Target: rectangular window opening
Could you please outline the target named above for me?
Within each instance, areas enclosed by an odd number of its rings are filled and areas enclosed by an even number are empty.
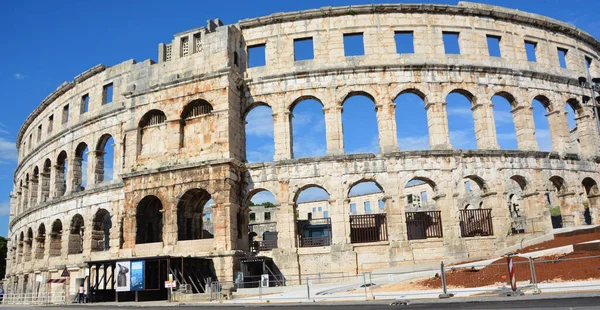
[[[42,135],[42,125],[41,123],[38,127],[37,134],[37,140],[38,142],[41,141]]]
[[[265,212],[264,217],[265,221],[271,220],[271,213],[269,212]]]
[[[467,192],[471,192],[471,190],[470,181],[465,181],[465,188]]]
[[[255,67],[264,66],[266,65],[266,44],[259,44],[257,45],[249,46],[248,49],[248,67],[251,68]]]
[[[324,211],[323,218],[329,218],[329,216],[328,211]]]
[[[107,104],[112,102],[113,100],[113,84],[111,83],[106,85],[103,88],[103,104]]]
[[[444,46],[445,54],[449,55],[454,54],[460,54],[459,36],[459,32],[443,32],[443,42]]]
[[[349,34],[343,34],[344,54],[346,56],[360,56],[365,54],[364,49],[364,40],[363,33],[353,33]]]
[[[52,132],[54,117],[53,115],[50,115],[48,119],[49,124],[48,125],[48,133],[51,133]]]
[[[254,221],[256,220],[256,214],[254,213],[250,213],[249,216],[249,221],[253,222]]]
[[[89,94],[85,94],[87,95],[82,96],[81,101],[81,114],[88,112],[89,108]]]
[[[356,213],[356,205],[355,203],[351,203],[350,206],[350,211],[352,214]]]
[[[368,202],[364,202],[365,213],[371,213],[371,209],[370,202],[366,201]]]
[[[487,43],[489,56],[494,57],[501,57],[500,43],[501,37],[499,36],[488,35],[486,36],[487,40]]]
[[[563,68],[567,68],[566,55],[567,57],[567,49],[559,48],[557,50],[559,62],[560,67]]]
[[[427,193],[428,192],[425,191],[421,192],[421,200],[422,202],[426,202],[427,200]]]
[[[385,206],[384,202],[383,200],[379,200],[378,202],[379,208],[380,210],[384,210]]]
[[[396,31],[394,35],[395,38],[396,50],[398,54],[413,54],[414,52],[414,40],[413,31]]]
[[[63,107],[62,116],[62,124],[64,124],[68,122],[69,114],[69,105],[67,105]]]
[[[536,56],[536,48],[537,44],[536,42],[526,41],[525,42],[525,47],[526,51],[527,59],[529,62],[535,62],[537,61]]]
[[[314,49],[312,36],[307,38],[294,39],[294,61],[309,60],[314,59]]]
[[[585,58],[587,73],[590,74],[590,69],[592,65],[592,58],[586,56]]]

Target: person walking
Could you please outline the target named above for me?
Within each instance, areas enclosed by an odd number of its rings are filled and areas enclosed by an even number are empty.
[[[83,283],[79,286],[78,295],[78,301],[79,303],[83,303],[84,301],[84,287]]]

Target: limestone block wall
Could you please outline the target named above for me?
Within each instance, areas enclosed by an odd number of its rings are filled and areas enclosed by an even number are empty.
[[[86,261],[166,255],[211,258],[219,279],[232,280],[239,258],[248,255],[248,201],[256,191],[267,190],[274,194],[277,206],[273,213],[279,246],[268,253],[285,276],[296,277],[312,272],[316,263],[337,272],[354,273],[360,270],[432,260],[456,261],[490,256],[522,239],[550,232],[549,208],[559,206],[566,226],[586,224],[585,204],[593,224],[600,223],[600,207],[597,197],[599,135],[593,108],[582,103],[578,77],[600,74],[600,41],[571,25],[534,14],[462,1],[459,5],[371,5],[317,9],[255,18],[228,25],[214,19],[205,26],[175,34],[172,41],[158,46],[158,61],[126,61],[111,67],[97,65],[51,92],[25,121],[16,139],[19,153],[11,200],[7,275],[14,291],[26,291],[35,275],[54,276],[65,267],[82,276]],[[344,155],[342,116],[345,100],[359,94],[372,99],[376,111],[380,152],[373,154]],[[314,99],[322,103],[326,129],[326,157],[294,159],[291,126],[294,106],[303,99]],[[362,198],[348,196],[351,187],[365,181],[376,182],[382,190],[370,208],[386,216],[386,236],[377,242],[353,243],[349,204]],[[310,248],[299,246],[296,221],[313,209],[311,204],[294,201],[300,191],[311,186],[324,188],[330,196],[326,202],[331,222],[331,245]],[[429,150],[407,151],[397,140],[395,114],[403,108],[393,101],[407,91],[423,98],[429,137]],[[271,107],[274,121],[275,162],[246,163],[246,115],[260,104]],[[471,101],[477,150],[458,150],[450,144],[446,96],[460,92]],[[214,238],[178,239],[179,211],[208,194],[214,203],[209,210]],[[518,145],[518,150],[499,150],[491,99],[496,94],[510,101]],[[441,212],[443,236],[409,241],[405,212],[436,210]],[[492,210],[493,235],[462,237],[461,214],[467,208]],[[543,103],[550,128],[553,152],[539,152],[530,102],[535,99]],[[344,34],[362,34],[365,55],[344,56]],[[142,210],[154,211],[153,240],[138,242]],[[294,40],[312,38],[314,59],[294,61]],[[414,53],[397,54],[394,37],[397,32],[412,32]],[[458,33],[460,55],[445,55],[443,32]],[[524,235],[512,235],[515,203],[530,225]],[[255,45],[265,45],[265,66],[249,67],[249,52]],[[83,249],[71,250],[76,242],[70,228],[83,217]],[[407,205],[407,194],[419,195],[425,190],[429,202],[420,209]],[[487,50],[487,36],[500,37],[501,57],[490,57]],[[568,103],[576,112],[576,129],[570,132],[565,111]],[[527,61],[524,42],[535,42],[536,62]],[[557,51],[565,48],[567,68],[560,68]],[[111,181],[103,177],[110,162],[115,175]],[[114,158],[106,158],[107,147],[114,148]],[[405,186],[412,180],[424,182],[418,186]],[[102,241],[108,235],[108,248]]]

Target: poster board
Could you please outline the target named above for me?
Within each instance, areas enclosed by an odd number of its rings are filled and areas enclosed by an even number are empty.
[[[130,291],[137,291],[144,290],[144,268],[145,266],[144,261],[131,261]]]
[[[130,291],[131,271],[131,261],[122,261],[120,262],[116,262],[116,267],[115,271],[116,275],[116,292],[125,292]]]

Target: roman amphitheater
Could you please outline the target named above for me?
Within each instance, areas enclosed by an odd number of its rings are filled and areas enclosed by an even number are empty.
[[[45,98],[23,123],[17,138],[19,157],[11,196],[10,239],[5,288],[10,292],[40,293],[46,290],[62,290],[62,286],[45,285],[48,279],[60,279],[64,269],[69,270],[68,290],[73,295],[82,281],[103,300],[132,300],[133,292],[115,293],[116,262],[145,261],[145,287],[134,295],[141,300],[168,296],[163,284],[169,273],[196,293],[203,293],[209,281],[248,281],[267,272],[272,282],[293,284],[318,271],[347,273],[427,262],[457,262],[501,255],[503,249],[552,231],[553,227],[599,224],[599,136],[594,107],[581,96],[590,92],[577,78],[600,75],[600,41],[572,25],[534,14],[489,5],[461,2],[456,5],[403,4],[332,7],[253,18],[226,25],[216,18],[205,26],[176,34],[171,42],[158,45],[158,62],[129,60],[110,67],[98,65],[65,82]],[[343,103],[355,95],[371,99],[377,118],[379,153],[344,154]],[[326,156],[294,158],[291,124],[295,106],[309,99],[321,102],[326,131]],[[427,121],[429,149],[406,151],[398,142],[395,114],[403,110],[394,100],[407,92],[421,97]],[[274,161],[247,163],[245,116],[260,105],[272,109],[274,132]],[[446,97],[457,92],[471,101],[477,149],[460,150],[450,144]],[[509,101],[519,149],[500,150],[491,98],[498,95]],[[539,150],[532,113],[532,101],[542,102],[551,134],[552,152]],[[302,191],[313,188],[323,189],[329,198],[311,202],[297,201]],[[273,206],[250,206],[253,195],[267,190],[276,198]],[[362,41],[363,55],[348,56],[343,43],[348,36]],[[300,41],[313,44],[311,59],[296,60],[294,45]],[[353,187],[372,181],[380,191],[357,196],[349,194]],[[399,53],[395,40],[399,34],[412,37],[412,51]],[[448,55],[443,42],[447,34],[455,37],[461,52]],[[566,107],[575,110],[576,127],[569,130]],[[490,44],[497,43],[500,55],[490,56]],[[534,47],[535,59],[528,58],[527,46]],[[264,64],[254,66],[250,60],[264,58]]]

